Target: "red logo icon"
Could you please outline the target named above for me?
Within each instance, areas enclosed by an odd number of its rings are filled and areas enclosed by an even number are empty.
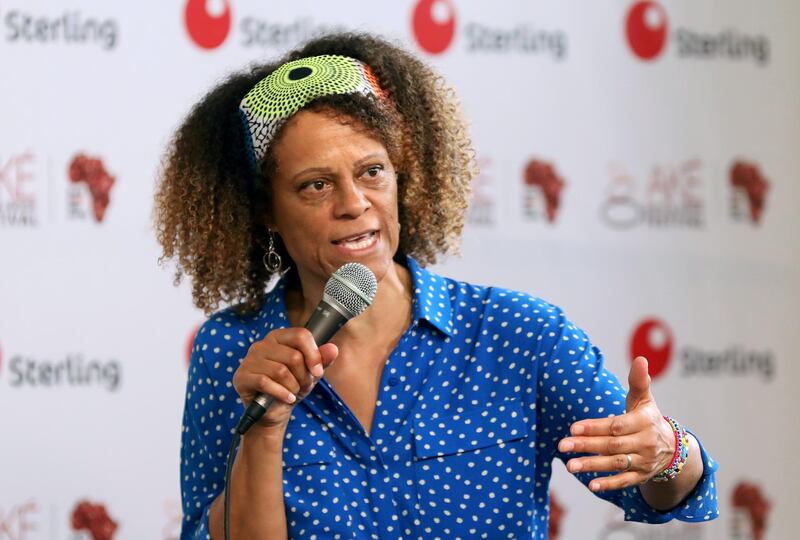
[[[744,511],[748,516],[750,521],[751,537],[755,540],[761,540],[764,536],[767,526],[767,518],[771,507],[771,503],[763,494],[761,488],[754,484],[744,481],[738,483],[734,490],[732,497],[732,503],[734,508]]]
[[[431,54],[439,54],[445,51],[451,43],[455,33],[456,17],[455,8],[450,0],[418,0],[412,15],[412,25],[413,33],[418,44],[423,50]]]
[[[112,540],[119,524],[110,517],[106,508],[103,504],[96,504],[83,500],[77,504],[72,513],[71,520],[71,526],[74,531],[87,531],[93,540]]]
[[[558,540],[560,532],[560,526],[566,512],[565,507],[561,504],[559,500],[555,495],[555,493],[551,491],[550,498],[550,509],[548,527],[548,535],[551,540]]]
[[[628,43],[634,53],[643,60],[651,60],[658,56],[662,51],[666,42],[668,27],[667,14],[661,5],[654,1],[645,0],[634,3],[628,12],[625,26]]]
[[[730,183],[735,190],[745,195],[749,203],[749,214],[753,223],[760,223],[764,208],[767,191],[769,190],[769,182],[765,179],[757,165],[741,161],[737,161],[731,166],[730,175]],[[734,214],[737,215],[736,201],[734,199]]]
[[[548,222],[553,223],[555,220],[557,211],[560,204],[560,194],[565,185],[563,179],[559,177],[555,168],[552,163],[536,160],[531,160],[528,164],[525,170],[524,175],[525,184],[531,188],[538,188],[544,197],[545,214]],[[526,213],[532,216],[536,213],[535,204],[535,197],[526,197]]]
[[[191,332],[186,342],[185,347],[185,366],[188,370],[190,363],[194,341],[198,332],[199,332],[201,325],[197,325]]]
[[[84,154],[77,154],[70,163],[68,170],[68,175],[71,182],[76,183],[85,182],[91,192],[94,217],[97,222],[102,222],[104,218],[105,213],[110,202],[110,192],[115,182],[115,178],[108,173],[100,159],[88,156]]]
[[[188,0],[184,14],[187,31],[192,40],[200,47],[207,50],[215,49],[223,43],[227,37],[231,26],[231,8],[229,0]]]
[[[647,358],[649,366],[649,374],[655,381],[666,369],[671,359],[673,344],[673,337],[669,326],[664,322],[654,318],[643,320],[635,329],[630,344],[630,357],[631,361],[638,356],[643,356]]]

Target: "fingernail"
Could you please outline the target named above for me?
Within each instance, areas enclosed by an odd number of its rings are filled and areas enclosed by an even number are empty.
[[[573,425],[571,431],[573,435],[579,435],[583,434],[585,429],[583,425]]]
[[[560,444],[562,453],[563,452],[570,452],[572,451],[574,447],[574,443],[573,443],[569,441],[562,441]]]
[[[288,396],[287,400],[289,403],[293,403],[296,402],[296,398],[297,399],[295,395],[290,393]]]
[[[321,364],[317,364],[313,366],[311,371],[314,376],[318,378],[322,377],[324,372]]]
[[[570,472],[578,472],[583,469],[582,468],[582,463],[578,461],[579,462],[572,462],[569,467]]]
[[[591,482],[589,486],[591,491],[595,492],[599,490],[600,488],[600,484],[597,482]]]

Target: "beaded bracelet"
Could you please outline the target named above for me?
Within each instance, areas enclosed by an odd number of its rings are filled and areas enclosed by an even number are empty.
[[[687,461],[689,449],[689,442],[688,435],[684,427],[671,417],[665,416],[663,417],[670,425],[673,431],[676,442],[675,452],[672,460],[669,466],[653,477],[653,481],[658,482],[665,482],[674,479],[681,471]]]

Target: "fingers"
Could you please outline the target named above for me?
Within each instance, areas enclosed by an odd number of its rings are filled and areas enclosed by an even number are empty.
[[[294,404],[297,399],[295,394],[299,391],[299,386],[290,374],[286,369],[281,376],[273,373],[273,378],[263,374],[251,373],[243,374],[234,384],[237,390],[242,389],[247,389],[246,394],[251,397],[244,403],[248,406],[254,395],[259,393],[268,395],[278,400],[288,404]],[[281,371],[282,364],[277,364],[276,371]],[[275,380],[279,377],[282,382]],[[297,388],[294,392],[291,388]]]
[[[320,378],[323,376],[323,368],[322,357],[310,331],[304,328],[292,328],[273,332],[275,341],[280,344],[298,350],[302,355],[303,366],[315,377]]]
[[[338,354],[337,346],[330,344],[318,349],[310,332],[302,328],[286,328],[272,331],[262,340],[253,344],[234,375],[233,383],[243,402],[247,404],[260,392],[288,404],[294,403],[298,397],[303,398],[312,390],[315,383],[323,374],[323,368],[330,365]]]
[[[640,431],[647,422],[647,417],[640,411],[635,411],[617,416],[597,419],[589,419],[583,420],[573,423],[570,427],[570,433],[574,436],[619,436],[631,434]]]
[[[593,479],[589,484],[589,488],[594,492],[617,490],[636,485],[647,479],[637,471],[627,471],[622,473],[606,477]]]
[[[645,357],[639,356],[633,360],[628,378],[629,390],[626,400],[626,411],[633,411],[640,403],[652,401],[653,397],[650,389],[651,379],[648,373],[648,363]]]
[[[568,471],[572,473],[587,472],[622,472],[630,470],[635,470],[639,460],[637,454],[627,453],[608,456],[596,456],[570,459],[566,465]]]
[[[338,356],[338,348],[335,344],[331,343],[327,343],[319,347],[319,351],[322,357],[322,364],[323,368],[327,369],[335,360]]]
[[[592,437],[573,437],[562,439],[558,445],[558,450],[564,453],[584,453],[601,454],[607,456],[631,452],[635,452],[642,447],[641,437],[633,435],[616,437],[612,436]]]

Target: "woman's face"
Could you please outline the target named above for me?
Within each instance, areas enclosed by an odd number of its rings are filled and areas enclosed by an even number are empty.
[[[301,111],[288,122],[273,149],[276,170],[272,180],[273,204],[270,228],[280,235],[297,268],[303,284],[309,284],[309,279],[323,285],[332,273],[346,262],[358,262],[370,267],[379,282],[390,268],[399,242],[399,230],[396,174],[384,145],[363,130],[356,129],[330,113]]]

